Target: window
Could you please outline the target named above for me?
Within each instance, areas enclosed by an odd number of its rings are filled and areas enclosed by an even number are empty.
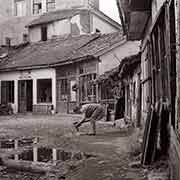
[[[26,2],[23,0],[15,0],[15,15],[18,16],[25,16],[26,14]]]
[[[52,80],[50,79],[38,79],[37,82],[37,102],[40,103],[51,103],[52,101]]]
[[[92,102],[96,101],[96,83],[95,85],[93,81],[96,79],[96,74],[94,73],[92,74],[82,75],[80,78],[80,97],[82,102],[88,102],[88,101]]]
[[[113,89],[109,84],[107,85],[106,83],[102,83],[100,87],[101,87],[101,99],[104,100],[114,99],[113,93]]]
[[[47,41],[47,26],[42,26],[41,29],[41,40],[43,41]]]
[[[61,101],[65,101],[68,100],[68,80],[66,79],[62,79],[60,83],[61,84],[60,89],[61,94],[60,95],[60,99]]]
[[[33,14],[41,14],[42,12],[42,0],[33,0]]]
[[[55,9],[55,0],[47,0],[47,12],[51,11]]]
[[[2,81],[1,84],[1,104],[14,103],[14,81]]]
[[[73,88],[76,84],[76,80],[71,80],[70,83],[70,101],[72,102],[76,102],[76,93],[73,89]]]
[[[96,29],[96,33],[100,33],[102,32],[98,29]]]

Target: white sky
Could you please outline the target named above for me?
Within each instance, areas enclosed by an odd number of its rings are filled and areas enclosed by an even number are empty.
[[[116,21],[120,23],[120,20],[117,7],[116,4],[116,0],[99,0],[100,2],[100,10],[102,11],[110,17]]]

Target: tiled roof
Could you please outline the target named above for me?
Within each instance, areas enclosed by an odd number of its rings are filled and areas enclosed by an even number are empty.
[[[71,36],[53,39],[45,42],[41,42],[35,43],[28,45],[20,50],[20,52],[18,49],[18,53],[9,54],[9,57],[5,64],[0,64],[0,69],[10,69],[23,68],[28,67],[43,66],[55,63],[63,62],[68,60],[68,56],[73,53],[76,49],[86,44],[93,39],[99,37],[95,34],[93,35],[84,35],[73,37]]]
[[[76,36],[70,36],[53,39],[45,42],[41,42],[30,44],[24,47],[24,45],[20,51],[18,47],[18,53],[9,54],[9,57],[6,63],[0,64],[0,70],[4,69],[10,70],[14,69],[33,68],[41,66],[56,66],[60,64],[64,64],[69,62],[69,63],[79,59],[86,59],[86,57],[92,57],[97,58],[101,52],[105,53],[111,49],[113,45],[118,44],[123,38],[121,33],[114,33],[110,34],[103,34],[105,35],[96,34]]]
[[[104,34],[99,37],[99,38],[92,42],[87,44],[82,48],[81,48],[75,52],[72,56],[77,59],[78,58],[89,55],[90,56],[98,57],[99,56],[108,50],[114,46],[112,45],[119,44],[122,40],[126,39],[125,38],[122,33],[123,32],[116,32],[114,33]]]
[[[38,18],[34,20],[25,26],[28,27],[34,26],[36,25],[45,24],[55,21],[59,20],[66,19],[70,18],[76,15],[81,13],[85,13],[89,11],[88,10],[82,9],[66,9],[62,10],[59,10],[46,13],[42,15]]]
[[[141,60],[141,53],[137,53],[139,54],[132,55],[128,57],[126,57],[123,59],[122,60],[119,67],[119,77],[122,78],[133,72],[133,68],[134,70],[139,64],[140,66]]]

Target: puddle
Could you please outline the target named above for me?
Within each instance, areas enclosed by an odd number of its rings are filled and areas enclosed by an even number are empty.
[[[32,145],[37,143],[39,142],[39,138],[37,137],[27,137],[29,138],[14,139],[6,139],[0,140],[0,148],[3,149],[15,149],[28,146],[32,146]]]
[[[14,149],[15,147],[15,140],[9,139],[7,140],[2,140],[0,143],[0,148],[5,149]]]
[[[53,160],[53,150],[48,148],[42,147],[44,148],[38,148],[37,151],[37,161],[40,162],[48,162]],[[33,149],[35,150],[35,148]],[[35,151],[34,152],[35,155]]]
[[[96,156],[91,154],[80,152],[76,152],[66,151],[62,149],[56,149],[44,147],[33,147],[27,150],[24,150],[23,152],[19,154],[15,154],[8,157],[10,159],[17,160],[30,161],[35,162],[52,163],[57,161],[61,161],[76,160],[78,161],[83,159],[87,159],[92,157],[96,157]]]
[[[30,145],[35,144],[39,142],[39,138],[35,137],[37,138],[24,138],[19,140],[18,143],[19,148],[20,147],[27,146],[32,146]]]

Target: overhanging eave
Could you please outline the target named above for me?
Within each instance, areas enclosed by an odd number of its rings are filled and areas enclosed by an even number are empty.
[[[153,0],[130,0],[129,2],[129,6],[132,12],[133,11],[147,11],[151,9],[151,1]]]
[[[139,11],[135,11],[130,13],[130,19],[128,31],[128,40],[141,40],[144,33],[145,28],[147,24],[148,20],[150,16],[150,12],[148,11],[143,12]]]

